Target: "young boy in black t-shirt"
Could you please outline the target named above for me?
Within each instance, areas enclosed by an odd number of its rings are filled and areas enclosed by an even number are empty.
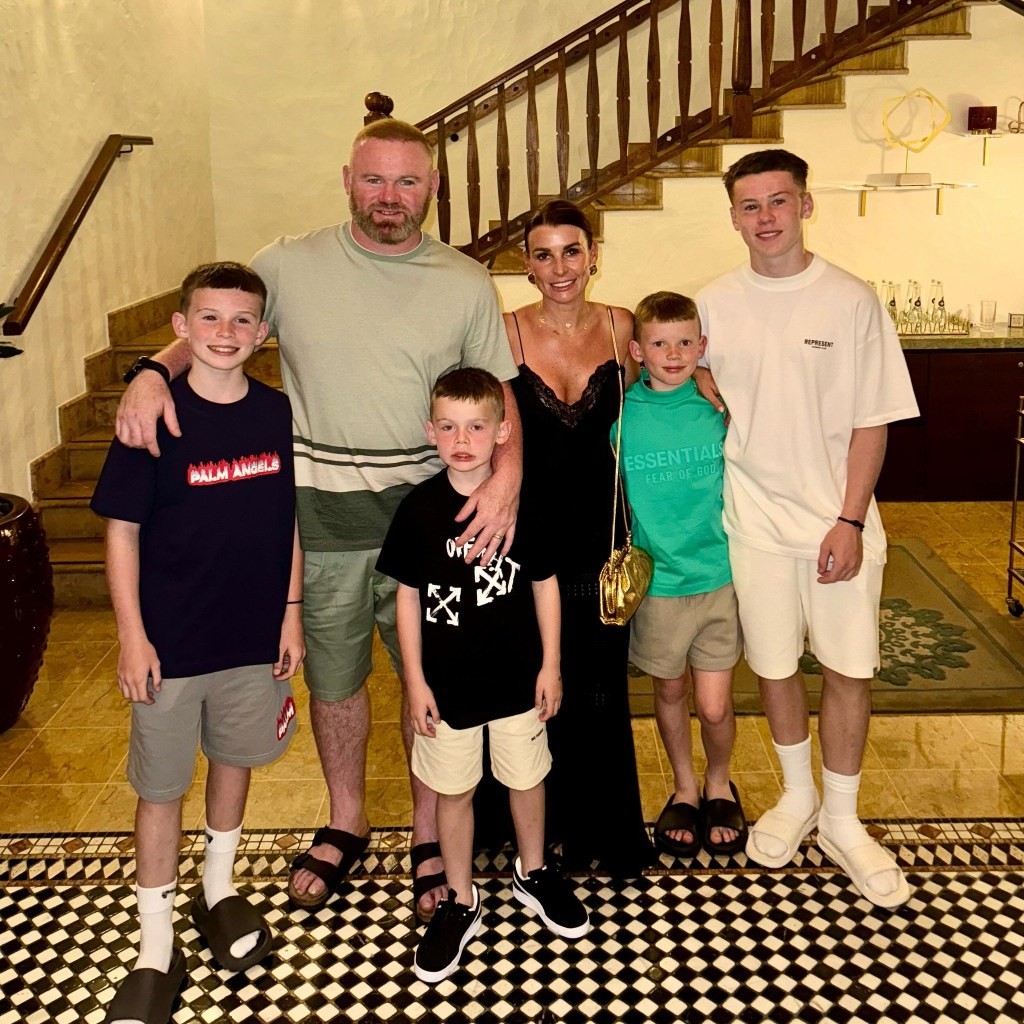
[[[467,549],[454,544],[463,527],[454,520],[469,495],[492,474],[491,459],[495,446],[507,440],[511,424],[504,417],[504,394],[498,379],[478,368],[461,368],[442,375],[433,388],[427,434],[447,468],[415,488],[399,506],[380,553],[376,569],[398,580],[397,626],[413,729],[412,773],[438,793],[437,830],[451,891],[438,907],[415,954],[414,967],[418,979],[434,984],[456,971],[463,949],[481,925],[480,893],[472,881],[473,795],[482,775],[483,727],[488,729],[493,774],[509,791],[519,853],[513,867],[513,892],[519,901],[537,912],[556,934],[573,939],[589,929],[588,914],[568,882],[544,862],[544,779],[551,765],[544,722],[558,712],[561,697],[559,593],[548,550],[520,526],[508,553],[500,555],[501,538],[472,565],[463,560]]]
[[[106,1021],[167,1021],[186,975],[184,954],[174,945],[172,920],[183,797],[192,780],[198,740],[209,761],[206,794],[206,855],[201,892],[192,900],[192,917],[221,967],[242,972],[268,955],[271,930],[231,882],[252,766],[270,763],[285,752],[294,731],[295,706],[289,682],[304,655],[301,613],[302,560],[295,525],[290,404],[285,396],[244,374],[242,365],[266,336],[264,283],[250,268],[233,262],[201,266],[186,277],[172,322],[177,337],[187,340],[193,357],[190,371],[170,385],[182,433],[175,437],[159,424],[159,458],[113,441],[91,507],[107,519],[107,574],[119,638],[118,686],[133,707],[127,774],[138,795],[135,833],[141,940],[138,961],[119,987]],[[161,364],[140,361],[126,377],[145,370],[161,372]]]

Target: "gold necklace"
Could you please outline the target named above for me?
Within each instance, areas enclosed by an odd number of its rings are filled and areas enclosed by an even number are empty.
[[[592,317],[592,310],[587,303],[587,308],[581,318],[575,322],[575,331],[573,321],[563,321],[566,336],[570,338],[580,334],[588,325]],[[550,329],[555,334],[561,337],[562,331],[554,324],[550,323],[544,314],[542,302],[538,302],[536,306],[537,316],[539,323]]]

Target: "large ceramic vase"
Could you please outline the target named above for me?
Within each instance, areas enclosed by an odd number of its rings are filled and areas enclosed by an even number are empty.
[[[44,531],[39,517],[26,500],[14,495],[0,494],[0,733],[13,725],[27,704],[41,667],[54,606],[53,578]]]

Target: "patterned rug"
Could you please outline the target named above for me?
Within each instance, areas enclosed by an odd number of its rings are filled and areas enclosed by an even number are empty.
[[[1010,624],[1008,613],[1001,615],[981,598],[924,543],[913,539],[890,542],[884,578],[880,617],[882,667],[872,683],[872,709],[882,713],[1001,712],[1024,710],[1024,636]],[[736,713],[762,713],[756,678],[742,659],[733,678]],[[630,706],[635,717],[654,714],[651,678],[630,665]],[[801,661],[812,711],[820,704],[821,668],[808,650]]]
[[[418,937],[411,914],[407,832],[377,831],[350,884],[317,913],[289,909],[283,888],[288,862],[313,834],[261,831],[244,834],[236,869],[244,892],[277,931],[272,955],[242,976],[217,970],[188,917],[188,901],[198,882],[202,833],[189,833],[182,848],[176,926],[190,972],[173,1021],[236,1024],[255,1022],[471,1022],[523,1024],[676,1024],[851,1024],[855,1022],[1018,1024],[1024,1019],[1024,823],[1015,820],[874,822],[870,829],[897,854],[915,890],[909,903],[895,912],[878,911],[810,844],[801,848],[791,868],[768,872],[737,858],[700,858],[690,866],[668,860],[635,881],[614,884],[601,874],[576,878],[594,924],[588,936],[571,944],[551,936],[537,918],[511,899],[508,856],[478,860],[476,868],[485,909],[482,930],[469,944],[457,974],[433,988],[416,980],[410,967]],[[137,931],[133,892],[133,840],[123,834],[0,836],[0,1024],[100,1024],[115,987],[134,960]]]

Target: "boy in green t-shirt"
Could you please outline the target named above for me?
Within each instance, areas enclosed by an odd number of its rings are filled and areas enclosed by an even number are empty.
[[[722,415],[700,396],[692,376],[706,345],[693,300],[673,292],[659,292],[642,299],[635,312],[636,338],[630,345],[631,355],[642,365],[641,378],[626,393],[622,418],[622,473],[632,509],[634,540],[654,557],[654,575],[648,595],[632,619],[630,660],[653,677],[657,724],[673,770],[674,790],[656,823],[655,842],[661,850],[679,856],[694,856],[703,846],[713,853],[734,853],[744,847],[747,831],[739,795],[728,773],[735,734],[731,689],[733,670],[742,648],[736,600],[731,580],[727,540],[722,526],[723,446],[726,430]],[[701,794],[693,765],[688,700],[687,663],[692,673],[695,706],[708,764]]]

